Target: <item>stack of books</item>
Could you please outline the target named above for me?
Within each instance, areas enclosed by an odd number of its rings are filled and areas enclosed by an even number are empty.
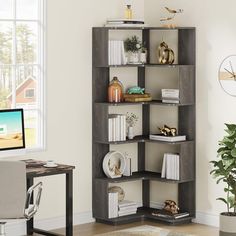
[[[108,57],[109,65],[123,65],[127,64],[127,59],[125,53],[124,45],[124,41],[120,40],[109,40],[108,46],[108,50],[109,54]]]
[[[108,218],[114,218],[118,217],[118,193],[116,192],[114,193],[108,193]]]
[[[164,212],[159,212],[161,213],[157,212],[158,213],[154,212],[151,214],[154,216],[160,217],[162,218],[174,220],[184,218],[189,216],[190,214],[187,212],[180,213],[174,214],[168,213],[170,212],[166,212],[162,211]]]
[[[110,114],[108,120],[108,141],[110,142],[121,141],[125,141],[126,139],[126,115],[120,114]]]
[[[174,142],[185,141],[186,139],[186,135],[181,135],[171,136],[167,136],[160,134],[151,134],[150,136],[149,134],[149,139],[152,140],[167,142]]]
[[[124,216],[128,215],[135,214],[137,213],[137,209],[138,207],[137,203],[133,201],[124,200],[120,202],[119,201],[118,208],[118,216],[121,217],[119,216]]]
[[[146,94],[124,94],[124,98],[125,102],[145,102],[152,101],[152,98],[150,94],[148,93],[144,93]]]
[[[172,180],[179,180],[180,178],[179,173],[180,171],[179,156],[178,154],[166,153],[164,155],[162,167],[161,178],[164,178]]]
[[[144,21],[145,20],[139,19],[122,19],[116,18],[118,19],[108,19],[105,25],[105,27],[145,27],[147,26]]]
[[[179,90],[177,89],[163,89],[161,90],[162,98],[162,102],[165,103],[171,103],[178,104],[180,101],[179,94]]]

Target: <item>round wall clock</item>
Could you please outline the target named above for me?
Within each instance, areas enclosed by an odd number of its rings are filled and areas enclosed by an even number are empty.
[[[236,55],[233,55],[226,57],[222,62],[219,68],[219,76],[218,74],[220,84],[223,90],[228,94],[232,96],[236,96]]]

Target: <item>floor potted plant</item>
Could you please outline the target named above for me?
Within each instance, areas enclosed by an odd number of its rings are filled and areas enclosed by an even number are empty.
[[[219,141],[219,148],[217,152],[218,159],[211,162],[214,168],[211,173],[217,180],[217,185],[221,182],[225,183],[224,192],[226,193],[226,197],[221,197],[217,199],[225,203],[227,207],[227,211],[220,214],[220,231],[219,236],[236,236],[236,124],[225,124],[227,128],[225,130],[227,134],[224,136],[223,140]]]

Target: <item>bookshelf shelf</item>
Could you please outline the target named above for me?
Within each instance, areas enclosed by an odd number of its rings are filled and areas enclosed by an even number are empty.
[[[133,143],[141,143],[150,142],[162,144],[174,145],[178,145],[192,143],[195,141],[191,140],[181,141],[175,142],[171,142],[163,141],[153,140],[149,139],[149,136],[143,135],[138,135],[140,136],[135,136],[134,139],[128,139],[125,141],[119,141],[111,142],[107,141],[95,140],[96,143],[106,144],[115,145]]]
[[[152,100],[154,101],[146,102],[123,102],[117,103],[101,102],[94,102],[97,104],[103,106],[126,106],[143,105],[150,105],[167,106],[172,106],[176,107],[177,106],[190,106],[195,104],[193,103],[187,103],[183,104],[181,103],[176,104],[174,103],[164,103],[160,100]]]
[[[181,27],[173,29],[158,27],[146,27],[142,28],[130,27],[117,28],[113,27],[93,27],[93,51],[92,72],[93,76],[92,83],[92,117],[93,146],[92,157],[93,187],[93,217],[99,222],[115,225],[134,222],[144,219],[164,222],[171,224],[177,224],[190,223],[195,216],[196,212],[196,172],[195,174],[196,158],[195,154],[196,146],[196,98],[195,94],[196,84],[196,80],[195,69],[196,71],[195,31],[195,27]],[[109,32],[112,30],[131,31],[136,30],[141,31],[143,44],[145,43],[148,53],[153,48],[151,44],[150,35],[151,31],[157,31],[168,30],[177,32],[178,42],[177,64],[171,65],[163,65],[155,63],[150,63],[150,55],[147,55],[147,64],[131,65],[133,64],[114,66],[109,64],[108,52]],[[148,102],[139,102],[107,103],[107,91],[110,79],[110,73],[113,68],[137,68],[137,85],[145,89],[147,81],[145,77],[150,75],[145,72],[153,68],[163,68],[170,70],[176,69],[172,72],[177,74],[174,86],[178,86],[180,97],[180,103],[176,104],[164,103],[160,100],[155,100]],[[142,206],[136,214],[109,219],[108,216],[108,192],[109,184],[114,183],[131,182],[133,181],[142,181]],[[128,107],[138,105],[142,110],[142,135],[138,136],[131,140],[112,142],[108,142],[108,129],[109,107]],[[182,212],[189,212],[191,216],[180,219],[165,219],[151,215],[154,209],[150,208],[150,195],[151,181],[156,181],[164,183],[176,184],[178,189],[178,204]],[[102,162],[104,157],[110,150],[110,145],[132,144],[137,143],[137,171],[132,174],[132,176],[114,179],[110,179],[105,176],[102,169]],[[179,152],[180,180],[171,180],[162,178],[160,173],[147,171],[145,164],[148,160],[146,156],[147,143],[153,143],[153,145],[175,145]],[[150,129],[150,124],[151,106],[157,106],[176,107],[177,112],[178,132],[187,136],[187,140],[179,142],[168,142],[152,140],[149,139]],[[158,74],[158,70],[152,70]],[[128,69],[125,73],[129,73]],[[164,148],[172,148],[168,146]]]
[[[162,178],[161,177],[161,173],[157,173],[148,171],[140,171],[136,172],[133,172],[132,176],[124,176],[119,178],[115,178],[113,179],[105,177],[101,178],[97,178],[104,181],[105,181],[109,183],[117,183],[133,181],[142,180],[147,180],[163,182],[177,184],[181,183],[190,182],[194,181],[194,179],[178,180],[173,180]]]

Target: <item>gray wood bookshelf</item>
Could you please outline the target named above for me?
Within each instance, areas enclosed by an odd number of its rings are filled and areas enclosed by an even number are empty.
[[[167,29],[159,27],[131,28],[116,28],[94,27],[92,33],[92,45],[93,49],[92,62],[92,130],[92,192],[93,196],[92,199],[93,217],[99,222],[116,225],[138,221],[145,219],[164,222],[175,225],[178,224],[189,223],[195,217],[196,209],[196,175],[195,171],[196,163],[196,123],[195,119],[196,115],[195,79],[195,47],[195,27],[184,27],[172,29]],[[165,67],[170,69],[174,68],[178,68],[178,84],[180,92],[180,104],[165,104],[158,100],[149,102],[131,103],[107,103],[107,92],[109,84],[110,67],[133,67],[137,68],[137,85],[145,88],[145,72],[150,67]],[[147,64],[141,65],[133,65],[111,66],[108,63],[108,50],[109,30],[140,30],[142,33],[142,39],[149,53],[150,45],[150,32],[154,30],[175,30],[178,34],[178,64],[170,65],[163,65],[150,63],[150,54],[147,58]],[[132,140],[117,142],[108,142],[108,122],[109,106],[127,106],[127,110],[130,106],[139,104],[142,108],[142,135],[136,137]],[[108,219],[108,191],[109,183],[119,183],[133,181],[142,180],[142,207],[138,209],[137,214]],[[180,181],[170,180],[161,178],[161,173],[147,171],[145,167],[145,150],[147,142],[152,142],[161,145],[175,145],[179,147],[180,161]],[[116,145],[128,144],[129,143],[137,143],[138,153],[138,171],[134,172],[132,176],[115,179],[108,179],[103,172],[102,165],[104,156],[109,152],[111,144]],[[150,181],[159,181],[178,185],[178,203],[181,211],[190,213],[189,217],[175,220],[171,219],[165,219],[151,215],[153,210],[150,206]],[[150,126],[150,106],[164,106],[177,107],[178,111],[178,132],[187,136],[187,140],[180,142],[165,142],[149,140]]]

